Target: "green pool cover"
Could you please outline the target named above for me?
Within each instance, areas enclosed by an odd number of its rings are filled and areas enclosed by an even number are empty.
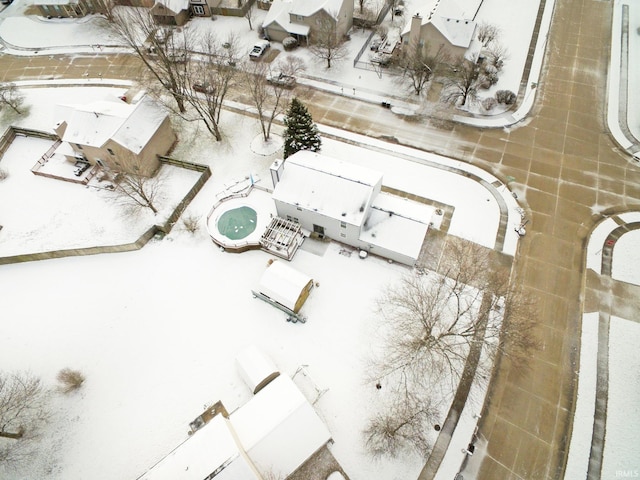
[[[217,223],[217,228],[221,234],[232,240],[237,240],[245,238],[255,230],[257,216],[256,211],[249,207],[243,206],[226,212],[222,214]]]

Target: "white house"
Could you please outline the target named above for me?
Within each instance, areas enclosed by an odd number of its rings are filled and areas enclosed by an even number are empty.
[[[244,405],[230,415],[230,421],[239,440],[248,456],[261,474],[266,478],[270,475],[280,478],[286,478],[300,467],[311,457],[331,440],[331,434],[312,406],[300,391],[291,378],[285,375],[279,375]]]
[[[372,201],[380,191],[382,183],[382,174],[378,172],[310,151],[299,151],[285,160],[283,173],[274,188],[273,199],[279,216],[300,223],[302,227],[322,237],[326,236],[350,244],[355,244],[364,225]]]
[[[331,440],[330,433],[311,405],[300,391],[291,378],[282,374],[269,383],[245,404],[228,416],[224,413],[219,413],[195,431],[181,444],[137,480],[262,480],[266,478],[286,478],[304,464]]]
[[[420,253],[434,211],[433,207],[381,192],[382,186],[382,174],[373,170],[309,151],[299,151],[283,162],[277,159],[271,170],[274,187],[273,197],[279,217],[299,223],[301,227],[321,237],[325,236],[369,252],[409,265],[414,265]]]
[[[156,464],[137,480],[203,480],[207,479],[224,480],[262,480],[262,478],[249,458],[237,438],[230,422],[224,415],[218,414],[205,425],[196,431],[181,444]]]

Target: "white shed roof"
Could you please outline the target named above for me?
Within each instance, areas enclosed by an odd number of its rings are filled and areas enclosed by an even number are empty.
[[[282,478],[286,478],[329,441],[331,436],[328,430],[311,405],[288,376],[280,375],[257,394],[247,403],[231,414],[230,419],[236,433],[247,454],[260,472],[265,475],[270,472]]]
[[[137,480],[201,480],[216,472],[212,478],[219,480],[260,480],[250,462],[242,453],[229,427],[229,421],[221,414],[217,415],[143,475]]]
[[[282,178],[273,191],[273,199],[312,211],[359,226],[363,221],[369,204],[377,186],[382,183],[382,174],[370,169],[308,151],[300,151],[286,159]]]
[[[241,376],[254,394],[265,386],[265,382],[269,381],[276,377],[279,373],[277,368],[271,359],[264,355],[256,346],[253,345],[246,348],[239,353],[236,358],[236,365]]]
[[[134,105],[128,104],[122,101],[98,101],[84,105],[58,105],[55,110],[56,121],[61,122],[66,120],[67,126],[62,140],[71,143],[101,148],[110,138],[134,153],[139,153],[156,131],[168,115],[150,100],[144,99]]]
[[[259,291],[269,297],[273,300],[292,310],[293,310],[303,290],[312,278],[287,265],[282,261],[276,260],[266,269],[261,278],[259,284]]]

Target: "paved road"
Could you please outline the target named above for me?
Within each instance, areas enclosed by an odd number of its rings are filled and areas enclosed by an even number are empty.
[[[539,322],[538,332],[544,346],[525,371],[516,371],[507,360],[500,363],[481,422],[480,433],[488,439],[488,451],[480,469],[480,479],[560,479],[568,447],[568,435],[575,393],[575,372],[579,343],[583,285],[586,281],[584,266],[585,239],[595,222],[604,214],[640,206],[640,170],[621,154],[606,131],[605,112],[606,75],[609,53],[612,2],[588,0],[558,0],[548,44],[548,52],[533,114],[518,126],[508,129],[478,129],[437,120],[420,123],[400,121],[390,112],[378,106],[317,91],[305,94],[315,121],[375,137],[392,136],[404,144],[455,157],[487,168],[502,178],[515,177],[514,187],[530,212],[527,236],[523,238],[515,264],[515,278],[538,298]],[[1,80],[96,77],[137,79],[140,72],[137,61],[128,55],[83,55],[28,58],[0,56]],[[588,286],[595,291],[602,287],[590,279]]]

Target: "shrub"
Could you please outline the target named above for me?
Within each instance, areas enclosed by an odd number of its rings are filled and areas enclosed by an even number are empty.
[[[486,74],[486,78],[490,85],[494,85],[498,82],[499,78],[497,74],[497,73]]]
[[[484,66],[484,70],[485,74],[489,75],[493,74],[497,74],[498,70],[497,67],[492,64],[487,64]]]
[[[489,111],[493,109],[497,104],[497,100],[496,99],[492,97],[488,97],[488,98],[483,99],[481,103],[483,108],[487,111]]]
[[[515,103],[517,97],[515,93],[509,90],[498,90],[496,93],[496,100],[500,103],[508,105],[511,105]]]
[[[282,43],[285,50],[288,51],[295,49],[298,45],[298,40],[295,38],[290,36],[283,39]]]
[[[194,234],[198,231],[199,227],[199,217],[195,215],[192,214],[187,216],[182,219],[183,224],[186,230],[192,234]]]
[[[69,393],[80,388],[83,383],[85,379],[84,375],[80,371],[67,368],[64,368],[57,373],[57,379],[60,384],[60,390],[64,393]]]
[[[1,168],[0,169],[0,181],[6,179],[8,176],[8,172],[5,170]]]

